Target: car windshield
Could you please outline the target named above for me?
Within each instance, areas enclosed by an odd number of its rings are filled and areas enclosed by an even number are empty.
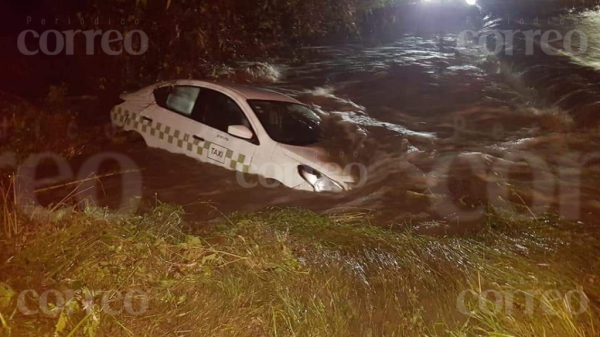
[[[302,146],[310,145],[318,142],[320,138],[320,124],[321,120],[318,114],[309,108],[301,104],[287,102],[256,100],[249,100],[248,102],[256,114],[266,131],[273,140],[284,144]]]

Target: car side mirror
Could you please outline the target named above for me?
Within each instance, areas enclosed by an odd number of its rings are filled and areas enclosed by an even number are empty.
[[[252,131],[247,127],[243,125],[232,125],[228,127],[228,133],[234,136],[244,139],[250,139],[254,136],[253,135]]]
[[[173,86],[164,86],[166,87],[161,87],[154,90],[154,93],[155,101],[159,106],[164,107],[166,106],[167,101],[170,94],[173,90]]]

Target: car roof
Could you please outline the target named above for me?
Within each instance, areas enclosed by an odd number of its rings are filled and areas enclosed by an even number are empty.
[[[214,82],[194,80],[178,80],[175,84],[182,85],[191,85],[202,86],[215,87],[224,91],[232,91],[236,94],[248,100],[265,100],[287,102],[301,104],[302,103],[291,97],[271,90],[245,85],[220,82]]]

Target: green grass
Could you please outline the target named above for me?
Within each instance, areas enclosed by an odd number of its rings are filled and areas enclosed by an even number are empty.
[[[582,233],[575,225],[550,218],[531,220],[511,212],[489,211],[484,231],[464,237],[432,237],[410,231],[393,232],[372,226],[367,215],[322,216],[306,211],[289,209],[231,216],[211,226],[184,223],[181,209],[161,204],[145,214],[126,216],[92,208],[81,212],[64,212],[59,216],[32,220],[37,227],[34,235],[23,244],[13,245],[0,268],[0,326],[11,335],[100,335],[297,336],[397,336],[401,335],[580,336],[597,336],[599,265],[593,257],[599,245],[592,235]],[[33,289],[40,293],[50,288],[78,293],[66,304],[71,313],[55,308],[56,316],[24,315],[17,310],[17,294],[26,289]],[[149,297],[148,310],[140,316],[126,314],[109,315],[102,307],[100,291],[119,291],[124,294],[133,289],[143,290]],[[477,295],[494,289],[505,296],[515,289],[533,292],[533,313],[524,314],[528,297],[518,292],[512,312],[486,313],[477,303]],[[534,292],[556,289],[563,294],[572,289],[582,289],[589,297],[589,311],[579,316],[569,316],[564,303]],[[466,298],[465,307],[475,312],[469,317],[457,310],[457,296],[466,289],[472,291]],[[92,310],[85,311],[86,297],[95,299]],[[35,309],[36,300],[27,295],[27,306]],[[123,308],[118,300],[110,308]],[[494,302],[492,296],[484,304]]]

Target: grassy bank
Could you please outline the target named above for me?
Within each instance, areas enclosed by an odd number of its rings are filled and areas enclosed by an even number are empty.
[[[466,237],[432,237],[419,234],[406,227],[399,231],[384,230],[371,224],[368,215],[321,216],[306,211],[290,209],[231,216],[215,223],[202,225],[184,222],[181,209],[159,203],[145,214],[121,215],[94,208],[79,211],[65,210],[49,213],[38,210],[33,216],[17,215],[22,234],[9,240],[5,236],[0,271],[0,326],[7,335],[111,336],[176,335],[216,336],[387,336],[404,335],[583,336],[597,335],[600,264],[592,256],[600,244],[589,232],[580,234],[577,225],[550,218],[533,220],[491,210],[487,214],[486,229]],[[29,288],[40,294],[49,289],[75,294],[63,305],[48,305],[50,314],[23,315],[17,296]],[[588,295],[581,304],[574,295],[569,303],[547,292],[553,288],[560,296],[576,288]],[[494,308],[495,296],[510,297],[516,290],[527,292],[514,295],[510,311],[506,305]],[[40,300],[30,291],[21,300],[30,311],[38,308]],[[142,291],[131,297],[130,313],[125,302],[117,294],[126,294],[134,290]],[[580,315],[569,315],[569,304],[573,312],[586,303],[589,309]],[[111,291],[108,308],[100,301],[106,291]],[[144,295],[148,299],[147,310],[137,316],[143,307]],[[5,208],[4,224],[12,210]],[[460,293],[467,293],[461,302]]]

